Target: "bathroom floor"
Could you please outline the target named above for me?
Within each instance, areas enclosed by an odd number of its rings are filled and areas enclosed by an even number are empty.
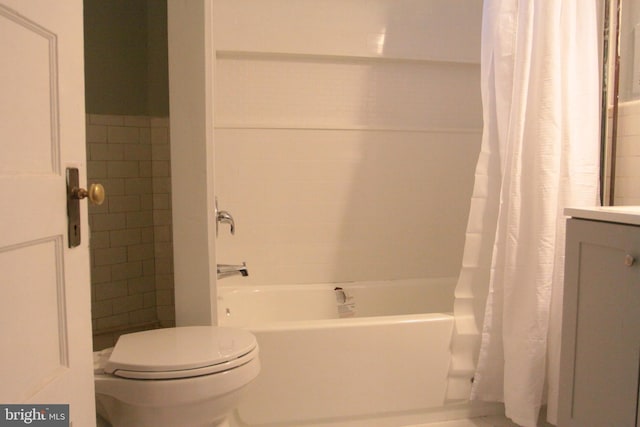
[[[424,424],[412,426],[407,427],[518,427],[518,425],[512,422],[503,416],[487,416],[477,418],[462,420],[457,420]],[[542,421],[538,425],[538,427],[552,427],[552,425]]]

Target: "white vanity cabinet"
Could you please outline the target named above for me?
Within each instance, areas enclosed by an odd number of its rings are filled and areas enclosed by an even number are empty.
[[[640,369],[640,207],[621,207],[620,208],[568,209],[565,213],[572,217],[567,224],[567,229],[559,401],[558,427],[640,427],[638,404]]]

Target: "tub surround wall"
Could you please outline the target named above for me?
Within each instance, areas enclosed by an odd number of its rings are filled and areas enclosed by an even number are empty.
[[[234,237],[223,227],[217,241],[218,263],[248,262],[249,278],[226,278],[223,284],[296,284],[456,276],[460,266],[475,165],[480,145],[482,120],[479,87],[479,54],[481,1],[424,2],[385,0],[345,2],[333,0],[289,2],[284,0],[257,2],[218,0],[214,2],[215,92],[216,193],[222,209],[232,212],[238,228]]]
[[[163,326],[172,326],[174,322],[171,217],[171,198],[168,119],[142,116],[98,115],[90,114],[87,118],[87,173],[89,182],[99,182],[104,185],[107,197],[102,206],[89,205],[90,239],[92,271],[92,313],[94,337],[94,348],[98,349],[113,345],[120,333]]]

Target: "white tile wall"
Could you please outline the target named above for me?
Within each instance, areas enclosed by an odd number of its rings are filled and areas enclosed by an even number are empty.
[[[359,1],[346,5],[327,0],[303,2],[304,7],[282,0],[270,0],[262,6],[269,18],[254,22],[255,12],[247,2],[217,1],[214,28],[225,29],[216,34],[215,101],[215,184],[220,207],[233,213],[238,229],[232,238],[224,226],[217,240],[218,263],[248,262],[249,278],[230,277],[223,283],[266,284],[385,280],[458,275],[476,161],[480,145],[482,125],[478,57],[482,2],[472,2],[464,13],[455,13],[456,4],[436,2]],[[457,28],[441,28],[437,38],[425,34],[440,25],[434,17],[456,14]],[[241,32],[228,26],[243,23]],[[416,19],[429,25],[414,25]]]
[[[92,271],[92,313],[95,349],[113,345],[120,333],[174,324],[170,186],[168,119],[137,116],[87,115],[87,131],[88,181],[101,182],[105,187],[107,198],[102,206],[89,206]]]
[[[459,133],[390,132],[252,129],[218,129],[216,133],[216,187],[221,207],[233,213],[237,226],[236,234],[232,237],[223,226],[219,235],[217,256],[220,262],[246,261],[250,267],[250,277],[225,279],[225,284],[240,280],[244,283],[303,283],[455,276],[459,270],[471,189],[480,133]]]
[[[297,58],[286,55],[264,55],[257,57],[242,54],[230,55],[219,55],[216,67],[216,95],[219,101],[216,105],[216,127],[246,127],[384,129],[415,130],[452,129],[477,129],[482,126],[479,72],[478,64],[390,60],[386,61],[367,61],[360,58],[326,58],[321,56]]]
[[[632,101],[634,102],[621,103],[618,112],[618,122],[615,191],[614,196],[616,205],[640,205],[640,101]]]
[[[232,52],[252,52],[261,53],[284,52],[292,54],[312,54],[339,57],[399,58],[448,62],[479,62],[482,0],[447,1],[435,0],[300,0],[293,2],[286,0],[264,0],[260,1],[216,0],[214,4],[214,37],[218,50]]]

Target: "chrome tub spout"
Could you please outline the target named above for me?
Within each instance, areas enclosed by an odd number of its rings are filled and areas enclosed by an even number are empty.
[[[249,275],[247,267],[245,262],[243,262],[242,265],[217,264],[217,278],[220,279],[234,275],[240,275],[246,277]]]

